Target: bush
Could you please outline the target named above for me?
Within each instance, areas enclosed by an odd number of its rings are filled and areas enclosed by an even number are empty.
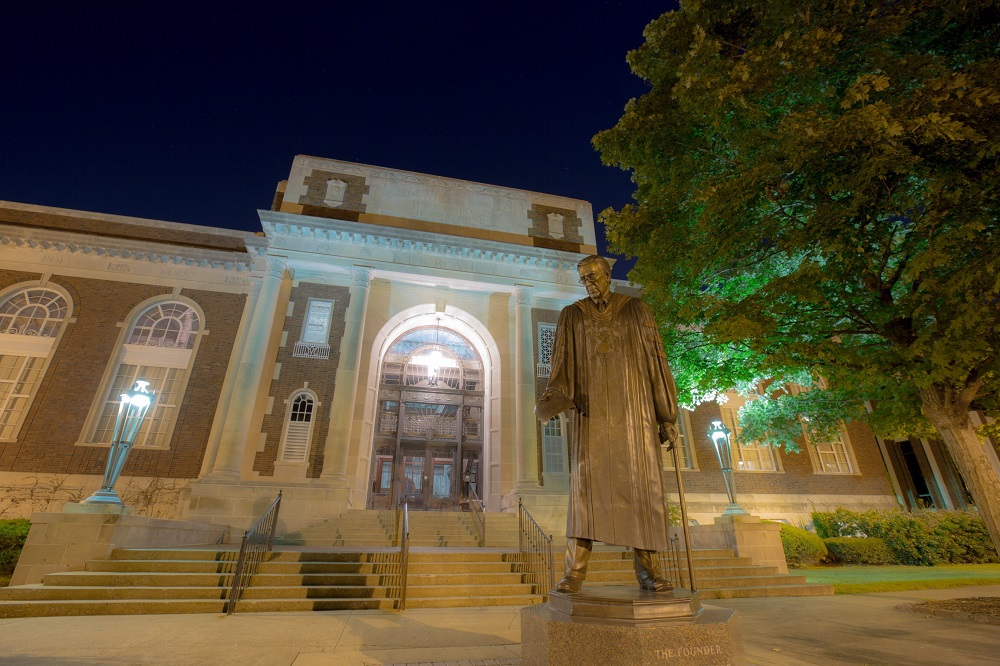
[[[939,562],[956,563],[994,563],[1000,561],[989,535],[981,518],[972,512],[950,511],[932,515],[936,519],[933,531],[937,544],[937,558]]]
[[[818,536],[806,530],[786,524],[781,524],[781,539],[788,566],[793,567],[811,566],[819,563],[825,559],[828,553],[826,546]]]
[[[884,514],[874,510],[859,512],[851,511],[843,508],[839,508],[832,512],[816,512],[812,514],[813,523],[817,534],[820,538],[857,537],[875,537],[878,530],[876,526],[882,519]]]
[[[15,520],[0,520],[0,575],[10,576],[13,572],[30,529],[30,522],[24,518]]]
[[[868,537],[833,537],[822,539],[829,552],[829,559],[835,562],[845,564],[870,564],[875,565],[900,564],[883,539]]]
[[[912,513],[893,511],[876,511],[854,512],[840,508],[833,512],[817,512],[812,515],[818,534],[824,538],[859,537],[882,539],[900,565],[932,565],[938,563],[986,563],[998,561],[997,554],[980,516],[974,512],[958,511],[923,511]]]

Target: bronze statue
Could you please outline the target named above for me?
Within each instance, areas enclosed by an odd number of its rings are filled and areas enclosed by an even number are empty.
[[[669,593],[672,585],[661,575],[656,551],[668,549],[667,510],[662,481],[661,441],[672,445],[676,439],[677,392],[656,325],[648,306],[640,299],[612,292],[610,266],[601,256],[588,256],[577,265],[581,281],[589,296],[563,309],[558,322],[552,356],[552,369],[547,388],[535,406],[536,417],[544,423],[567,409],[573,409],[571,457],[571,485],[567,527],[565,575],[555,588],[562,592],[580,592],[594,540],[634,548],[634,567],[641,590]]]

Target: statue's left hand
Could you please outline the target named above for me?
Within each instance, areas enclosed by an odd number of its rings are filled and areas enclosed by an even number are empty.
[[[665,445],[667,451],[673,450],[678,438],[678,431],[675,424],[666,422],[659,424],[659,436],[661,444]]]

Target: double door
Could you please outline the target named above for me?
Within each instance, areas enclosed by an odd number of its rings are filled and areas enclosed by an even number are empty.
[[[464,406],[461,395],[420,393],[420,402],[408,401],[405,390],[398,400],[382,400],[375,436],[371,487],[368,505],[373,508],[388,508],[407,501],[411,510],[461,510],[472,495],[479,495],[481,450],[481,407]],[[481,400],[481,396],[471,396],[472,401]]]

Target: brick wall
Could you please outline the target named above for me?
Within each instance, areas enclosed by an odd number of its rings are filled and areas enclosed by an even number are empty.
[[[15,442],[0,443],[0,470],[65,474],[103,474],[108,450],[104,447],[76,446],[105,371],[114,354],[121,330],[118,326],[140,302],[151,297],[171,294],[172,287],[135,284],[69,276],[54,275],[50,281],[67,289],[72,297],[75,323],[69,323]],[[195,478],[198,474],[243,308],[245,295],[184,290],[184,295],[199,303],[206,315],[204,326],[210,333],[202,338],[183,403],[178,411],[178,421],[168,450],[133,450],[123,475]],[[11,282],[11,272],[0,272],[0,284]]]
[[[265,415],[262,428],[265,438],[264,448],[256,454],[253,469],[263,476],[272,476],[279,449],[286,411],[291,405],[285,403],[295,390],[303,388],[303,383],[308,381],[308,388],[315,393],[319,404],[314,407],[313,426],[307,473],[308,478],[318,478],[322,472],[324,447],[328,429],[341,341],[345,325],[345,316],[350,297],[350,288],[302,282],[291,290],[290,302],[294,304],[291,316],[285,318],[286,345],[278,350],[277,361],[281,366],[279,378],[271,381],[269,395],[274,399],[271,413]],[[333,300],[334,304],[329,342],[331,348],[329,360],[292,357],[295,342],[300,339],[309,298]]]

